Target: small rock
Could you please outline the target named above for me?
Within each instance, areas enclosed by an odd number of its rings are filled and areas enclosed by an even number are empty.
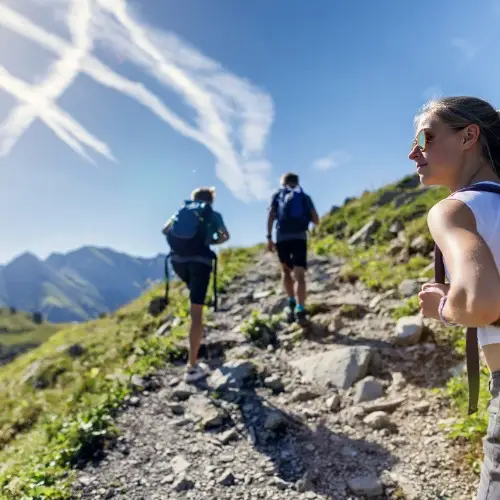
[[[401,317],[396,324],[395,333],[393,340],[394,344],[401,346],[408,346],[417,344],[420,340],[423,329],[423,319],[421,315],[416,315],[412,316]]]
[[[136,374],[133,374],[130,380],[130,384],[132,387],[141,389],[145,387],[145,383],[143,378],[140,376]]]
[[[356,495],[364,495],[369,498],[377,496],[382,495],[383,491],[383,487],[381,481],[374,475],[370,475],[366,476],[361,476],[348,480],[348,485],[350,490]]]
[[[406,381],[403,374],[400,372],[396,372],[392,373],[392,390],[396,391],[397,392],[401,391],[406,385]]]
[[[105,500],[108,500],[112,498],[116,495],[116,490],[113,488],[109,488],[106,493],[105,498]]]
[[[378,382],[374,377],[370,376],[360,381],[355,385],[355,389],[354,402],[356,404],[362,402],[371,401],[379,398],[384,395],[384,389],[380,382]]]
[[[339,408],[340,404],[340,397],[338,394],[335,394],[328,398],[326,402],[327,409],[331,411],[335,411]]]
[[[273,294],[273,290],[271,289],[269,290],[265,290],[257,291],[253,293],[253,298],[254,300],[258,300],[269,297],[269,296]]]
[[[433,244],[423,235],[419,235],[411,241],[410,246],[411,249],[420,252],[426,253],[428,250],[432,249]]]
[[[249,361],[240,359],[240,360],[229,361],[213,372],[208,381],[208,384],[216,391],[224,391],[230,389],[235,389],[240,390],[248,381],[252,380],[255,375],[255,365]]]
[[[371,413],[364,418],[362,421],[373,429],[380,429],[388,427],[392,424],[388,415],[388,414],[382,411],[376,411]]]
[[[230,486],[234,485],[235,481],[235,478],[233,474],[230,470],[226,470],[217,480],[217,483],[224,486]]]
[[[397,234],[404,229],[404,225],[403,224],[400,220],[397,220],[390,226],[389,231],[393,234]]]
[[[264,381],[264,385],[269,388],[274,392],[276,393],[281,392],[284,390],[284,385],[281,379],[278,375],[273,375],[266,377]]]
[[[327,329],[329,333],[333,333],[339,330],[344,326],[344,322],[342,316],[343,315],[338,312],[334,314],[329,325]]]
[[[169,331],[171,327],[171,323],[169,322],[167,322],[163,324],[156,330],[155,335],[155,336],[159,337],[161,336],[165,336],[168,331]]]
[[[205,396],[201,394],[196,394],[190,398],[187,407],[188,411],[193,415],[201,420],[201,424],[204,429],[208,429],[220,426],[224,419],[224,414],[220,409],[213,405],[211,401]]]
[[[410,408],[409,411],[411,412],[415,412],[420,414],[424,414],[427,413],[430,408],[430,403],[426,401],[422,401],[418,403],[417,403]]]
[[[398,408],[405,400],[404,396],[399,398],[393,399],[385,401],[377,401],[363,405],[363,410],[364,408],[365,413],[371,413],[375,411],[391,412]]]
[[[273,478],[270,483],[271,485],[276,486],[279,490],[283,491],[287,489],[288,489],[289,486],[287,482],[282,479],[278,477],[273,477]]]
[[[196,390],[194,387],[183,382],[182,381],[172,392],[172,398],[177,400],[180,401],[185,401],[189,399],[194,393],[195,395]]]
[[[365,243],[369,241],[372,234],[377,230],[380,225],[380,221],[373,219],[368,222],[357,232],[349,238],[348,243],[351,245],[356,245],[361,243]]]
[[[140,405],[140,401],[139,397],[135,396],[132,396],[129,401],[129,403],[131,406],[138,407]]]
[[[264,426],[266,430],[276,430],[286,424],[286,420],[282,413],[278,411],[274,411],[270,412],[265,421]]]
[[[291,396],[291,401],[296,402],[306,402],[316,398],[320,396],[319,392],[315,391],[311,389],[301,388],[299,388],[294,391]]]
[[[184,476],[182,476],[176,480],[172,486],[173,490],[177,492],[187,491],[193,489],[195,485],[194,481]]]
[[[191,464],[187,461],[185,457],[181,455],[177,455],[170,461],[170,465],[174,473],[174,474],[178,475],[184,472],[189,468]]]
[[[237,431],[233,428],[224,432],[220,435],[218,437],[219,441],[223,444],[227,444],[231,441],[237,439],[238,439],[238,435]]]
[[[167,406],[174,415],[183,415],[185,411],[185,407],[182,405],[178,403],[168,403]]]

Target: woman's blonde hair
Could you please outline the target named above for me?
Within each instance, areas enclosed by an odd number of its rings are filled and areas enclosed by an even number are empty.
[[[432,99],[425,104],[415,118],[415,124],[417,127],[420,119],[423,115],[435,115],[451,128],[455,130],[459,130],[471,124],[477,125],[480,130],[480,142],[482,155],[491,165],[497,175],[500,175],[500,117],[499,113],[491,104],[486,101],[476,97],[461,96]]]

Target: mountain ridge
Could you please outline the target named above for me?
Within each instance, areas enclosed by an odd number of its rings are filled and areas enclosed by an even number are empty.
[[[54,322],[84,321],[95,318],[104,313],[109,313],[138,297],[153,283],[164,278],[164,263],[166,254],[158,253],[151,257],[134,256],[103,246],[84,245],[68,252],[53,252],[43,260],[27,250],[0,267],[0,306],[12,307],[29,312],[40,311],[47,320]]]

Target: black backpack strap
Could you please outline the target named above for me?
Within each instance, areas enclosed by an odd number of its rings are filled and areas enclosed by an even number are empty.
[[[472,191],[479,192],[488,192],[493,193],[500,194],[500,184],[495,184],[483,182],[479,182],[479,183],[468,186],[455,191],[455,193],[460,192]]]
[[[479,354],[477,332],[477,328],[467,328],[466,337],[466,361],[468,381],[468,415],[478,412],[478,407],[480,383],[480,369]],[[435,283],[445,284],[445,268],[442,253],[438,246],[435,244],[434,259]]]

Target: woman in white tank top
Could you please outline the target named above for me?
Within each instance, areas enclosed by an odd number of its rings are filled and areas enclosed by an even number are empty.
[[[419,298],[422,314],[442,321],[446,324],[454,324],[470,327],[477,327],[479,343],[491,374],[490,385],[491,398],[488,406],[489,420],[487,434],[483,441],[484,454],[477,500],[500,500],[500,328],[492,326],[500,317],[500,194],[469,191],[454,193],[459,189],[478,183],[500,184],[500,115],[489,103],[475,97],[452,97],[433,100],[426,104],[415,120],[417,134],[408,158],[415,161],[421,184],[445,186],[453,193],[432,207],[428,215],[428,225],[432,236],[443,255],[449,284],[428,283],[423,285]]]

